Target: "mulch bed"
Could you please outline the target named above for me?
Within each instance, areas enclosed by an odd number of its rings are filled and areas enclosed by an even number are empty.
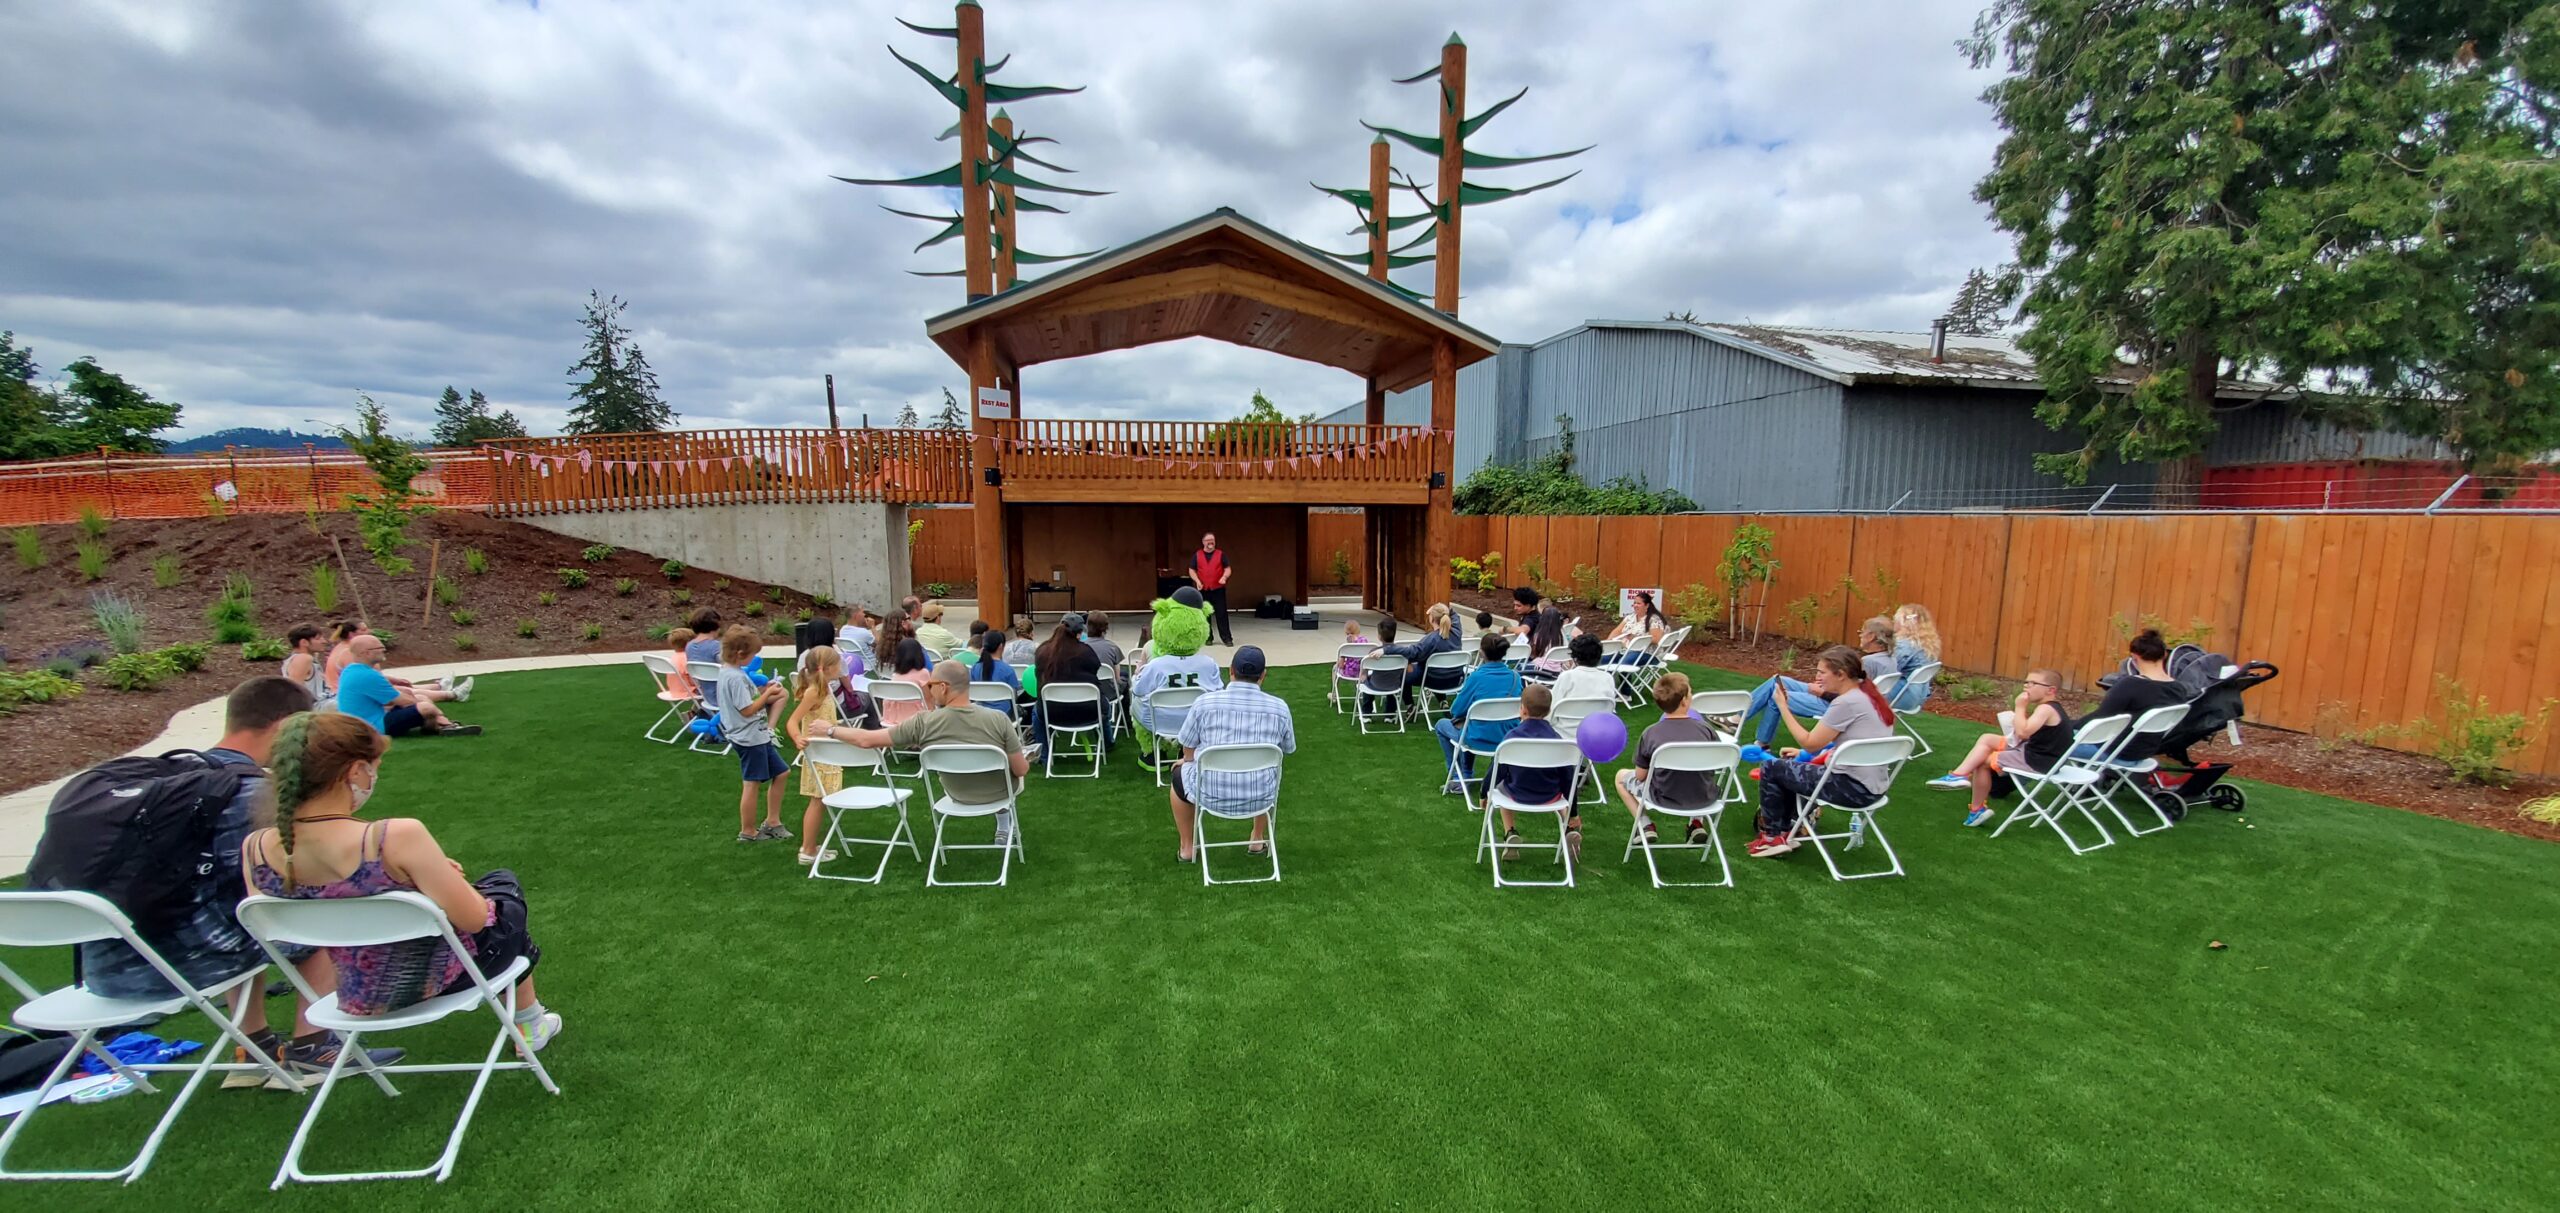
[[[594,565],[581,559],[585,542],[534,527],[470,512],[438,512],[413,524],[415,571],[395,578],[379,571],[364,552],[351,515],[322,515],[317,534],[305,517],[286,515],[111,523],[105,539],[112,557],[100,582],[85,582],[74,563],[75,524],[37,527],[51,562],[31,571],[0,554],[0,666],[15,671],[41,666],[48,652],[73,643],[103,643],[90,613],[91,592],[107,589],[133,600],[145,617],[147,646],[209,638],[205,612],[232,572],[250,578],[260,629],[277,637],[298,623],[362,616],[392,639],[392,664],[647,649],[651,625],[678,623],[701,606],[769,631],[772,619],[790,620],[810,604],[807,595],[747,581],[696,569],[671,582],[661,571],[662,558],[625,549]],[[33,786],[127,751],[157,735],[176,710],[223,694],[248,675],[275,672],[273,662],[245,663],[237,645],[222,645],[203,669],[137,693],[113,690],[89,676],[79,697],[0,716],[0,793]],[[341,604],[324,616],[313,597],[309,570],[323,562],[338,568],[329,537],[342,543],[354,593],[341,571]],[[442,542],[438,571],[459,585],[460,602],[425,612],[431,543]],[[150,565],[163,554],[176,558],[182,578],[166,590],[155,585]],[[555,571],[570,566],[589,572],[585,588],[568,589]],[[465,570],[466,548],[477,548],[489,557],[485,574]],[[613,591],[622,577],[637,583],[629,597]],[[519,620],[535,622],[533,638],[518,635]],[[603,628],[600,640],[583,638],[588,622]],[[452,620],[455,608],[473,613],[468,626]],[[762,603],[762,618],[745,616],[749,603]],[[476,642],[467,652],[455,642],[465,632]],[[558,597],[549,607],[536,600],[546,590]],[[687,605],[672,601],[678,589],[692,595]],[[467,703],[453,713],[468,721]]]
[[[2520,775],[2509,789],[2454,782],[2443,764],[2425,756],[2349,742],[2325,741],[2310,735],[2243,722],[2241,746],[2233,747],[2223,737],[2194,748],[2194,758],[2234,764],[2236,773],[2248,779],[2407,810],[2541,840],[2560,842],[2560,826],[2525,818],[2517,809],[2529,800],[2560,794],[2560,777]],[[1813,648],[1766,634],[1758,645],[1701,631],[1682,647],[1680,659],[1762,677],[1782,672],[1804,678]],[[1964,701],[1950,700],[1944,679],[1925,709],[1929,714],[1992,724],[2017,687],[2004,681],[1998,693]],[[1614,614],[1568,603],[1562,608],[1577,618],[1584,630],[1605,634],[1619,623]],[[1454,597],[1461,603],[1508,617],[1510,596],[1459,590]],[[1784,665],[1790,648],[1796,649],[1792,667]],[[1947,755],[1949,766],[1962,755]]]

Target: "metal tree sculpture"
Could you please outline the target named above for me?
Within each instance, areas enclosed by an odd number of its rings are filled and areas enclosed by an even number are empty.
[[[959,270],[908,271],[922,277],[965,277],[968,298],[974,300],[1015,284],[1018,265],[1075,260],[1092,253],[1040,254],[1020,250],[1014,239],[1019,211],[1066,213],[1062,208],[1019,194],[1026,191],[1102,197],[1109,192],[1079,189],[1028,178],[1016,167],[1017,161],[1064,173],[1074,171],[1023,151],[1028,146],[1057,140],[1017,132],[1009,115],[999,108],[991,124],[985,111],[988,101],[1003,103],[1082,92],[1082,87],[1004,85],[990,79],[1011,57],[988,64],[984,58],[983,13],[974,0],[959,0],[953,27],[927,27],[902,20],[898,23],[918,33],[957,42],[955,73],[944,78],[889,47],[891,55],[961,111],[960,121],[939,137],[960,139],[959,163],[914,177],[890,179],[834,178],[855,185],[951,189],[959,191],[958,213],[939,214],[882,207],[891,213],[943,225],[915,248],[919,251],[956,238],[963,240],[964,264]]]
[[[1371,181],[1366,191],[1315,187],[1351,203],[1362,214],[1362,226],[1353,231],[1368,234],[1368,249],[1358,254],[1331,254],[1350,263],[1364,265],[1371,276],[1416,299],[1421,295],[1390,282],[1387,271],[1426,260],[1436,261],[1433,307],[1455,316],[1458,310],[1463,209],[1546,189],[1571,179],[1576,173],[1520,188],[1494,187],[1464,180],[1466,169],[1499,169],[1573,157],[1591,147],[1548,154],[1510,157],[1467,151],[1464,140],[1525,95],[1525,88],[1472,117],[1464,116],[1466,81],[1466,46],[1454,32],[1443,46],[1441,64],[1394,83],[1409,84],[1438,78],[1441,97],[1439,135],[1426,136],[1364,122],[1379,138],[1371,146]],[[1400,175],[1394,186],[1410,191],[1423,203],[1423,211],[1399,218],[1392,215],[1388,200],[1390,185],[1385,141],[1389,137],[1437,158],[1437,188],[1427,193],[1419,182]],[[1431,225],[1405,244],[1393,249],[1387,247],[1388,232],[1424,221]],[[1436,244],[1430,256],[1396,256],[1428,239]]]

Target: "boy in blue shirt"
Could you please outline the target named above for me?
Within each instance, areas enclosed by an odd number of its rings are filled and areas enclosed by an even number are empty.
[[[1510,643],[1508,635],[1489,631],[1479,639],[1483,663],[1470,672],[1450,706],[1448,717],[1434,723],[1434,733],[1440,738],[1450,776],[1443,793],[1454,794],[1460,791],[1460,779],[1471,775],[1472,757],[1458,752],[1463,748],[1490,751],[1516,727],[1516,721],[1474,722],[1467,719],[1472,708],[1481,701],[1520,697],[1523,685],[1519,673],[1504,662]]]
[[[757,660],[759,648],[757,633],[742,625],[732,625],[720,635],[721,672],[717,684],[718,721],[722,732],[740,761],[742,777],[739,842],[793,838],[780,816],[784,790],[782,779],[789,769],[774,743],[774,726],[787,694],[783,678],[775,678],[759,688],[747,671]],[[766,805],[760,826],[756,816],[756,800],[761,787]]]

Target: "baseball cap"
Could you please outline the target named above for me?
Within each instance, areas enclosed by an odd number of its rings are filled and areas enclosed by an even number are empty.
[[[1074,633],[1080,634],[1085,630],[1086,622],[1085,616],[1079,612],[1072,612],[1061,617],[1060,623]]]
[[[945,659],[934,666],[931,673],[933,679],[944,684],[952,690],[964,695],[968,692],[971,680],[968,667],[960,661]]]
[[[1231,669],[1235,676],[1250,679],[1257,679],[1265,673],[1266,665],[1264,653],[1258,646],[1247,645],[1236,650],[1231,661]]]
[[[1186,585],[1177,588],[1172,597],[1177,603],[1189,607],[1197,608],[1203,606],[1203,600],[1198,590],[1194,587]]]

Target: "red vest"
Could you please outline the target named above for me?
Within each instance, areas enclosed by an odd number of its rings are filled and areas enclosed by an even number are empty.
[[[1193,566],[1204,589],[1213,590],[1224,588],[1228,575],[1223,551],[1212,552],[1205,549],[1195,552]]]

